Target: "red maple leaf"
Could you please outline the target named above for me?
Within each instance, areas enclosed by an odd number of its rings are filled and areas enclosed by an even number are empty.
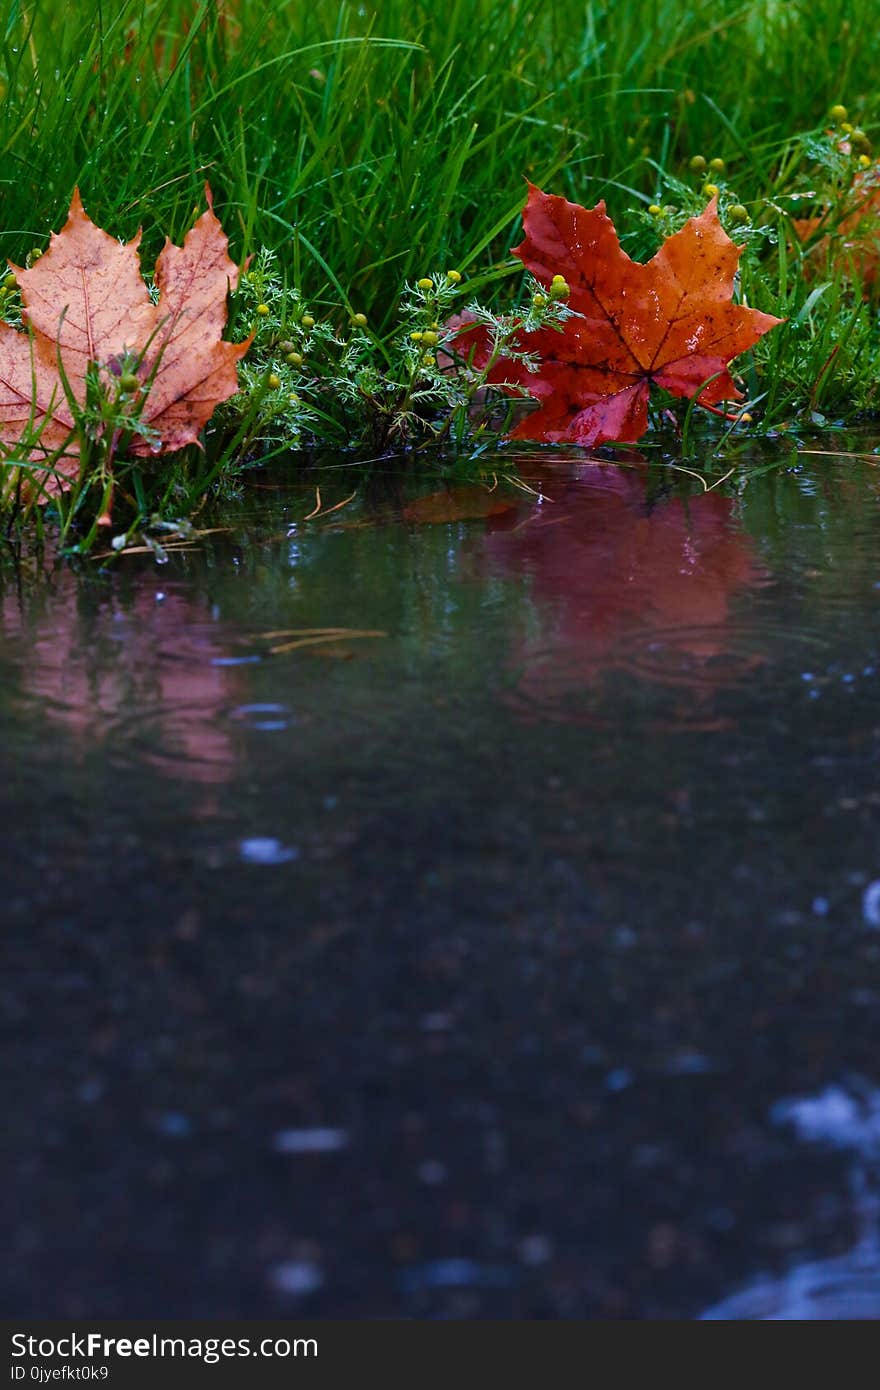
[[[539,372],[531,373],[524,362],[500,358],[488,374],[490,382],[518,384],[539,400],[541,406],[518,424],[511,437],[592,446],[609,441],[635,441],[647,430],[647,404],[652,384],[705,405],[742,398],[727,369],[729,363],[782,320],[733,302],[734,279],[742,249],[723,232],[715,200],[668,239],[648,263],[635,263],[623,250],[603,202],[589,210],[530,186],[523,217],[526,236],[514,252],[542,285],[549,287],[555,275],[562,275],[570,287],[569,308],[576,312],[557,329],[521,330],[511,346],[540,358]],[[460,349],[471,352],[476,367],[485,367],[491,352],[490,330],[481,325],[464,325],[457,334]]]

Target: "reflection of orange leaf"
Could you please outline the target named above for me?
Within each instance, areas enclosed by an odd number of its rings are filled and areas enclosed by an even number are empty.
[[[155,432],[155,442],[136,437],[129,448],[132,454],[166,453],[195,442],[217,405],[237,390],[236,364],[250,345],[222,342],[228,292],[237,285],[238,267],[228,258],[226,237],[210,206],[187,235],[181,248],[167,242],[155,266],[159,303],[153,304],[141,274],[137,250],[140,234],[124,246],[90,222],[76,191],[65,228],[52,236],[49,250],[28,270],[13,267],[22,295],[24,320],[32,332],[30,337],[0,323],[0,442],[14,446],[28,429],[39,433],[39,446],[31,454],[36,460],[63,448],[59,472],[73,476],[77,468],[74,420],[58,366],[59,356],[71,395],[80,406],[86,402],[86,369],[97,363],[106,389],[116,394],[121,373],[131,371],[141,385],[131,393],[132,404],[140,404],[140,420]]]
[[[541,406],[518,424],[512,437],[592,446],[609,441],[635,441],[646,431],[649,390],[654,384],[679,397],[696,398],[704,405],[740,398],[727,365],[778,323],[778,319],[733,302],[734,282],[741,250],[723,231],[714,202],[667,239],[648,264],[635,263],[623,250],[603,202],[589,210],[530,186],[523,218],[526,238],[514,252],[543,286],[550,287],[554,276],[562,276],[570,287],[569,307],[576,312],[559,330],[548,328],[518,334],[514,349],[536,355],[541,364],[535,374],[523,362],[501,359],[489,373],[490,382],[515,383],[537,398]],[[473,344],[475,365],[484,367],[490,354],[489,330],[481,326],[459,330],[460,348],[467,353]]]
[[[98,752],[105,758],[137,756],[167,775],[206,785],[218,785],[228,780],[237,759],[234,732],[223,712],[247,695],[247,680],[241,669],[217,664],[230,653],[205,607],[173,593],[157,604],[155,592],[145,583],[129,600],[110,590],[96,606],[83,605],[74,579],[67,575],[59,592],[39,590],[25,598],[12,592],[0,599],[0,638],[6,649],[16,653],[24,690],[47,721],[66,727],[82,757]],[[142,734],[132,741],[131,728],[139,725]]]
[[[447,523],[462,520],[496,516],[513,510],[515,504],[511,499],[475,486],[458,486],[417,498],[403,509],[403,515],[406,520],[423,524]]]

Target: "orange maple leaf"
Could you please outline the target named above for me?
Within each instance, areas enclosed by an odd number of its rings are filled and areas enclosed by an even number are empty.
[[[611,441],[635,441],[647,430],[647,405],[651,385],[710,406],[719,401],[741,399],[726,366],[782,320],[733,303],[734,279],[741,251],[720,226],[715,200],[666,240],[649,263],[635,263],[623,250],[603,202],[590,210],[530,186],[523,217],[526,236],[514,252],[541,284],[550,288],[554,275],[562,275],[570,287],[569,307],[576,312],[558,330],[547,328],[517,334],[512,347],[540,358],[540,370],[533,374],[522,361],[502,359],[490,369],[490,382],[518,384],[539,400],[540,408],[521,420],[511,437],[592,446]],[[483,325],[463,325],[455,336],[464,352],[474,346],[474,364],[484,368],[491,352],[490,333]]]
[[[26,433],[36,439],[28,454],[32,462],[51,459],[53,470],[39,478],[44,497],[63,486],[79,469],[75,414],[67,393],[79,407],[86,403],[88,369],[97,367],[107,389],[116,392],[120,373],[128,370],[141,384],[131,392],[137,420],[148,432],[133,437],[128,451],[135,456],[168,453],[195,442],[217,405],[238,390],[236,365],[251,344],[223,342],[228,293],[237,287],[239,269],[228,256],[228,241],[213,211],[210,190],[206,189],[209,207],[185,237],[182,248],[167,242],[156,263],[157,303],[152,300],[140,270],[138,251],[140,233],[124,245],[90,221],[75,190],[66,225],[30,269],[11,266],[20,288],[27,334],[0,322],[0,444],[14,448]]]

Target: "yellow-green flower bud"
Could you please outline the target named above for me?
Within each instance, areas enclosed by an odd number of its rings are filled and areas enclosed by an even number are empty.
[[[543,308],[547,302],[547,296],[537,291],[532,297],[533,306],[538,309]]]
[[[725,161],[718,157],[711,159],[708,166],[710,171],[717,174],[723,173],[725,168]]]
[[[840,123],[847,120],[848,112],[846,107],[840,104],[836,104],[831,108],[829,113],[831,120],[836,123]]]
[[[271,373],[267,379],[267,384],[270,389],[274,390],[281,386],[281,378],[275,373]]]
[[[256,312],[259,317],[268,317],[270,313],[270,308],[266,303],[261,303],[256,306]]]
[[[841,125],[841,132],[846,135],[852,134],[854,128],[850,122],[844,121]]]
[[[435,347],[439,340],[439,336],[437,332],[429,330],[422,334],[422,342],[428,347]]]
[[[870,157],[866,154],[861,154],[858,159],[858,163],[861,168],[864,169],[871,167],[872,161]]]
[[[457,270],[454,269],[446,271],[446,279],[453,284],[457,284],[461,282],[462,278],[462,274]]]
[[[655,217],[661,215],[663,210],[660,205],[654,203],[648,206],[648,213]]]
[[[299,368],[303,366],[304,362],[304,357],[297,350],[286,354],[286,361],[291,367]]]
[[[140,381],[136,374],[128,372],[122,374],[119,379],[119,385],[122,391],[129,394],[137,391],[140,386]]]
[[[351,321],[353,325],[364,329],[367,325],[367,318],[365,314],[361,313],[357,313],[352,316]]]
[[[427,277],[420,278],[417,283],[417,287],[424,292],[430,291],[434,288],[433,281]]]
[[[301,320],[301,325],[304,329],[309,330],[315,326],[315,320],[311,314],[304,314]]]
[[[702,189],[703,195],[709,198],[713,198],[717,196],[719,192],[718,186],[711,183],[706,183]]]
[[[705,172],[707,165],[705,158],[699,154],[693,156],[689,162],[690,169],[696,173],[701,173]]]

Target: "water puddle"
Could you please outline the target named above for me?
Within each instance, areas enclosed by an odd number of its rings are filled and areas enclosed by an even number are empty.
[[[824,455],[725,492],[659,469],[568,462],[524,469],[533,492],[424,489],[377,474],[365,498],[330,513],[352,491],[347,472],[321,474],[327,518],[310,521],[315,483],[250,493],[225,509],[220,531],[158,568],[146,556],[125,558],[114,575],[0,567],[0,892],[9,1091],[2,1217],[9,1236],[6,1305],[20,1315],[95,1316],[876,1317],[880,989],[880,478],[872,466]]]

